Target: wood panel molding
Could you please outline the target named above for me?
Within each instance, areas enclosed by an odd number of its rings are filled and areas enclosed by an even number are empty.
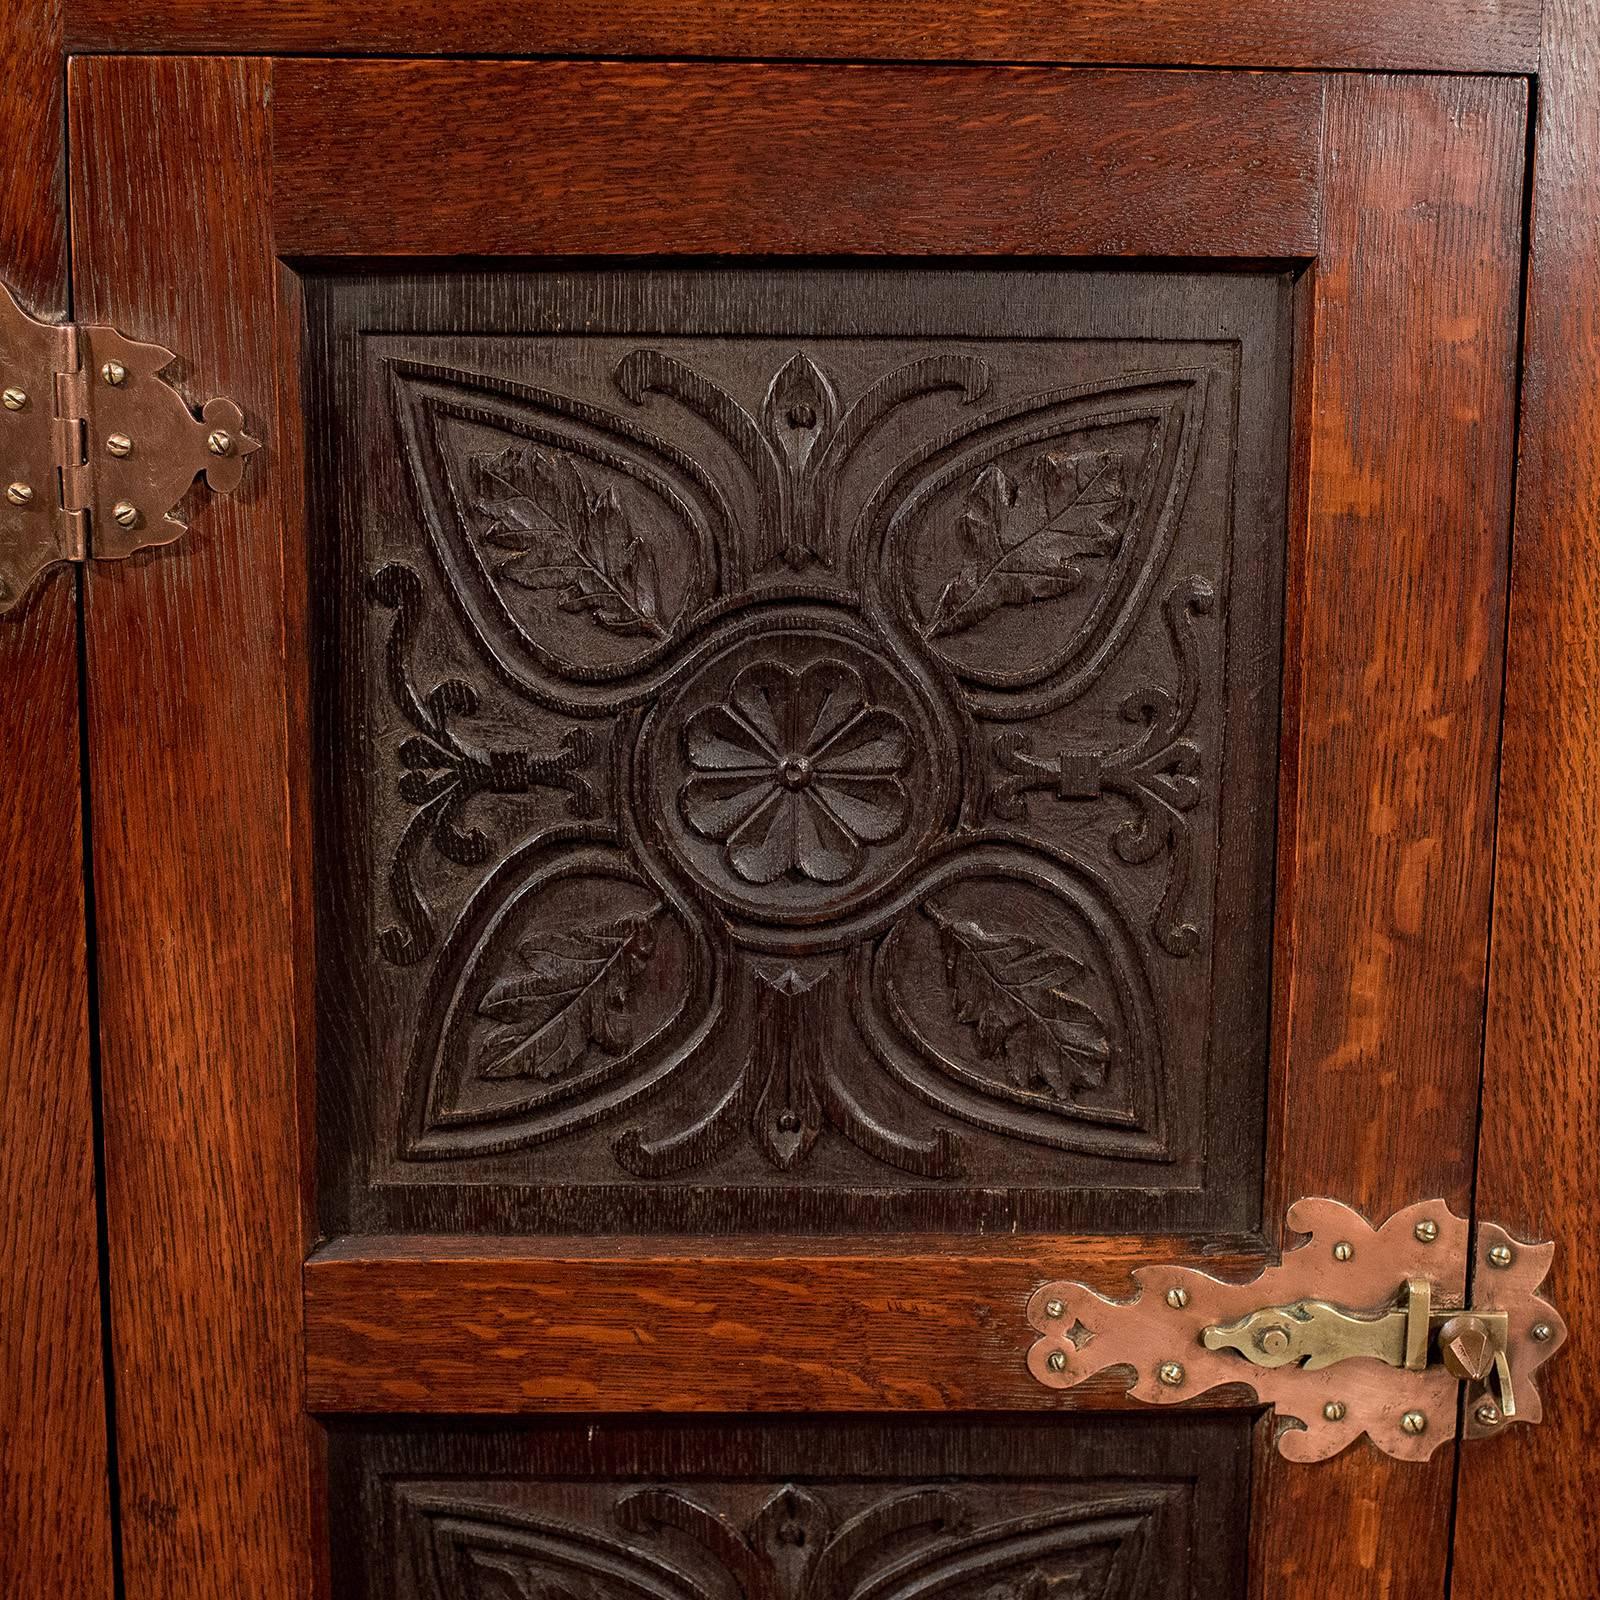
[[[292,371],[297,343],[268,236],[267,63],[165,58],[75,60],[70,75],[75,281],[78,314],[182,353],[213,391],[236,397],[264,448],[236,498],[202,501],[180,549],[89,569],[86,647],[96,690],[90,702],[109,1256],[126,1592],[130,1600],[306,1595],[313,1563],[311,1431],[302,1414],[297,1278],[304,1252],[298,1114],[298,940],[291,872],[294,678],[286,629],[300,523],[294,399],[279,404],[280,370]]]
[[[996,0],[981,7],[920,0],[887,7],[864,0],[772,0],[757,6],[736,0],[625,0],[597,7],[568,0],[378,0],[358,8],[332,0],[245,0],[220,9],[209,0],[160,0],[131,10],[110,0],[70,0],[67,45],[71,50],[291,54],[672,56],[1182,65],[1519,73],[1537,66],[1540,0],[1327,0],[1315,5],[1288,5],[1276,0],[1124,0]]]
[[[1558,1240],[1549,1293],[1572,1329],[1568,1345],[1541,1377],[1546,1420],[1498,1447],[1462,1451],[1453,1592],[1463,1600],[1489,1600],[1526,1581],[1518,1551],[1538,1551],[1540,1587],[1554,1598],[1577,1600],[1592,1593],[1600,1563],[1600,1520],[1591,1514],[1600,1486],[1594,1441],[1600,1434],[1600,1256],[1594,1242],[1600,1230],[1600,943],[1595,936],[1595,898],[1600,877],[1600,308],[1600,7],[1593,0],[1549,0],[1538,106],[1519,466],[1477,1198],[1478,1216],[1500,1221],[1521,1237]],[[1515,1540],[1483,1536],[1490,1530],[1516,1529]]]
[[[1330,83],[1325,144],[1322,252],[1315,267],[1306,538],[1291,554],[1289,659],[1303,664],[1303,684],[1286,689],[1298,748],[1283,792],[1276,982],[1282,1068],[1268,1168],[1282,1187],[1266,1208],[1272,1218],[1296,1195],[1334,1194],[1378,1218],[1422,1196],[1443,1196],[1461,1214],[1468,1207],[1488,924],[1496,746],[1509,531],[1526,85],[1516,80],[1347,78]],[[1269,1458],[1258,1481],[1256,1580],[1270,1597],[1370,1591],[1427,1600],[1443,1591],[1452,1479],[1448,1452],[1422,1467],[1352,1450],[1310,1473]]]
[[[1304,75],[1104,72],[1018,68],[924,68],[287,60],[275,72],[273,212],[277,249],[286,256],[720,255],[1063,255],[1303,258],[1314,255],[1322,80]]]
[[[60,571],[43,583],[17,612],[0,620],[0,745],[7,775],[0,815],[0,1250],[0,1593],[111,1600],[113,1561],[96,1208],[82,832],[76,574]],[[54,0],[0,10],[0,120],[8,147],[0,184],[0,273],[37,316],[60,316],[67,310],[61,6]]]
[[[893,1248],[841,1241],[515,1240],[382,1236],[333,1242],[315,1252],[305,1268],[307,1402],[313,1410],[407,1412],[1013,1410],[1125,1406],[1125,1382],[1098,1379],[1064,1395],[1046,1394],[1025,1369],[1027,1298],[1040,1284],[1066,1273],[1120,1295],[1133,1265],[1188,1262],[1220,1276],[1250,1277],[1265,1259],[1249,1240],[1221,1241],[1202,1255],[1184,1238],[1031,1238],[954,1248],[948,1240],[895,1240]],[[1255,1404],[1243,1391],[1214,1391],[1205,1406]]]

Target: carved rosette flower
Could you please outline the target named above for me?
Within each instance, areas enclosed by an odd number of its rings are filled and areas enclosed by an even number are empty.
[[[723,842],[730,870],[746,882],[765,885],[790,875],[832,885],[849,881],[862,869],[868,846],[894,840],[907,824],[908,796],[902,780],[911,756],[907,725],[892,710],[871,704],[861,675],[840,661],[823,659],[795,672],[774,662],[756,662],[737,674],[725,699],[697,711],[684,726],[684,749],[694,774],[682,784],[677,801],[686,823],[701,836]]]

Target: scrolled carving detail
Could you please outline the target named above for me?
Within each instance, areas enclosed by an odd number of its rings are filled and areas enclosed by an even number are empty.
[[[615,1494],[607,1519],[476,1503],[464,1496],[402,1490],[404,1512],[421,1538],[431,1600],[703,1600],[711,1594],[737,1600],[866,1600],[872,1596],[935,1595],[961,1600],[1132,1600],[1146,1593],[1158,1519],[1174,1508],[1170,1486],[1132,1486],[1067,1496],[1007,1515],[989,1493],[956,1484],[886,1485],[862,1507],[841,1514],[827,1489],[791,1482],[776,1484],[751,1514],[724,1509],[725,1486],[645,1485]]]
[[[1163,578],[1204,430],[1210,369],[1185,368],[1033,393],[995,384],[997,365],[958,351],[882,361],[764,345],[741,366],[704,347],[613,349],[581,395],[395,360],[389,390],[418,518],[444,601],[419,629],[430,584],[415,565],[390,560],[367,581],[368,599],[391,614],[379,680],[410,731],[394,749],[388,887],[397,921],[377,931],[378,953],[394,967],[434,959],[411,1019],[398,1151],[402,1160],[501,1155],[591,1133],[615,1178],[791,1174],[885,1167],[931,1180],[1013,1181],[1003,1144],[1153,1163],[1168,1160],[1165,961],[1201,951],[1211,911],[1200,820],[1220,764],[1222,649],[1205,649],[1195,623],[1219,609],[1212,580]],[[465,874],[452,928],[429,899],[429,848]],[[479,796],[530,796],[504,838],[464,820]],[[1046,787],[1103,832],[1036,807],[1026,797]],[[1132,735],[1108,749],[1093,734],[1115,706]],[[455,629],[432,688],[416,687],[442,634]],[[548,731],[519,743],[521,706]],[[1164,585],[1164,632],[1142,620]],[[1179,682],[1161,681],[1169,646]]]
[[[990,786],[989,803],[995,814],[1010,821],[1026,817],[1026,793],[1051,787],[1062,802],[1096,802],[1107,792],[1121,797],[1134,812],[1113,828],[1110,845],[1121,861],[1142,866],[1164,853],[1169,857],[1165,885],[1151,921],[1152,934],[1173,957],[1191,956],[1201,944],[1201,930],[1180,911],[1189,879],[1192,848],[1190,815],[1203,799],[1202,777],[1205,752],[1188,732],[1201,688],[1200,648],[1193,619],[1211,614],[1216,598],[1212,583],[1197,575],[1170,591],[1161,608],[1180,671],[1177,691],[1149,684],[1128,694],[1121,707],[1121,718],[1142,728],[1131,744],[1113,750],[1061,749],[1052,762],[1033,755],[1028,736],[1012,728],[993,736],[992,755],[1002,775]]]

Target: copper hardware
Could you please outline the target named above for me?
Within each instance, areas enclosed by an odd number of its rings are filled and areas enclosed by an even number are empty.
[[[1554,1245],[1516,1245],[1494,1224],[1479,1228],[1473,1306],[1466,1303],[1468,1224],[1439,1200],[1408,1207],[1375,1228],[1337,1200],[1305,1198],[1289,1208],[1289,1228],[1309,1237],[1249,1283],[1225,1283],[1190,1267],[1137,1267],[1133,1299],[1111,1302],[1080,1283],[1048,1283],[1030,1300],[1029,1321],[1041,1335],[1028,1354],[1029,1369],[1041,1383],[1064,1390],[1109,1367],[1132,1367],[1131,1398],[1166,1405],[1226,1384],[1244,1383],[1280,1415],[1279,1450],[1293,1460],[1324,1460],[1366,1433],[1390,1455],[1421,1461],[1457,1433],[1458,1385],[1467,1384],[1464,1435],[1480,1438],[1541,1417],[1534,1372],[1565,1339],[1565,1324],[1535,1292],[1547,1273]]]
[[[202,472],[212,492],[231,493],[240,481],[245,457],[260,447],[242,431],[243,413],[228,399],[210,399],[197,419],[180,393],[159,376],[176,358],[161,346],[130,341],[110,327],[46,324],[27,315],[7,291],[0,294],[0,400],[0,482],[10,482],[0,514],[0,615],[17,605],[41,573],[58,562],[126,558],[137,551],[170,543],[186,530],[173,510]],[[90,451],[90,441],[104,441],[104,451]]]

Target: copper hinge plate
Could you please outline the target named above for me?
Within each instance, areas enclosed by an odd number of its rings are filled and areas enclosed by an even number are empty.
[[[1549,1270],[1555,1245],[1521,1243],[1492,1223],[1478,1226],[1468,1285],[1469,1224],[1437,1199],[1404,1208],[1377,1228],[1339,1201],[1311,1197],[1289,1207],[1288,1228],[1306,1239],[1247,1283],[1224,1282],[1191,1267],[1137,1267],[1131,1299],[1109,1300],[1079,1282],[1046,1283],[1030,1297],[1027,1317],[1039,1336],[1027,1355],[1028,1368],[1041,1384],[1065,1390],[1108,1368],[1132,1368],[1131,1398],[1154,1404],[1182,1403],[1226,1385],[1245,1384],[1278,1415],[1278,1449],[1294,1461],[1317,1461],[1336,1454],[1364,1434],[1391,1456],[1422,1461],[1460,1431],[1472,1439],[1504,1433],[1512,1423],[1542,1420],[1535,1371],[1562,1345],[1567,1332],[1559,1313],[1536,1293]]]
[[[27,314],[4,285],[0,287],[0,615],[17,607],[41,574],[57,563],[126,558],[137,551],[169,544],[186,530],[174,512],[199,474],[214,492],[231,493],[240,483],[245,458],[260,446],[243,431],[243,414],[230,399],[209,399],[198,418],[178,390],[159,375],[177,358],[161,346],[129,340],[111,327],[44,323]]]

